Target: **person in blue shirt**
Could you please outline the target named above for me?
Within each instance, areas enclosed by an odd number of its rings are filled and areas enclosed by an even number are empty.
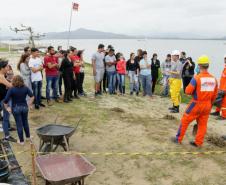
[[[24,129],[27,140],[28,139],[30,139],[30,133],[28,121],[28,112],[30,107],[31,109],[34,98],[33,94],[29,88],[24,85],[24,81],[22,77],[18,75],[17,75],[13,78],[12,85],[13,87],[9,89],[4,100],[3,99],[4,105],[5,107],[8,112],[13,114],[16,123],[18,136],[19,136],[19,140],[18,143],[22,145],[24,144],[24,140],[23,131]],[[12,102],[12,108],[8,106],[8,102],[11,100]],[[29,96],[30,98],[29,102],[27,105],[26,97]]]
[[[143,51],[142,56],[143,54],[143,58],[140,62],[140,76],[142,84],[143,90],[143,96],[146,96],[147,95],[152,98],[152,84],[151,67],[151,60],[148,60],[147,56],[147,52],[145,51]]]

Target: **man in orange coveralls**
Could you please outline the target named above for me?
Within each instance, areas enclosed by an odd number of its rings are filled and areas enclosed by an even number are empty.
[[[210,114],[214,116],[219,116],[217,119],[220,120],[226,120],[226,54],[224,57],[224,65],[225,63],[224,69],[222,73],[221,79],[220,82],[219,93],[221,94],[222,98],[222,99],[220,104],[222,105],[217,106],[216,111],[216,112]],[[222,113],[220,117],[220,115],[220,112],[222,109]]]
[[[196,120],[198,124],[198,128],[195,140],[195,142],[190,142],[191,145],[197,147],[201,147],[203,143],[205,134],[206,134],[208,118],[211,111],[212,105],[216,98],[217,94],[217,81],[215,77],[208,73],[208,70],[210,62],[208,57],[206,56],[202,56],[198,59],[198,63],[200,70],[200,74],[196,75],[191,81],[187,88],[186,89],[186,94],[191,95],[194,97],[191,101],[182,118],[180,127],[176,136],[177,137],[172,140],[175,142],[181,144],[184,136],[189,125],[192,121]]]

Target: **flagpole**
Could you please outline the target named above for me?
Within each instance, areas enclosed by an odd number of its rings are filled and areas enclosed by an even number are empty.
[[[70,40],[71,28],[72,17],[73,9],[73,4],[72,2],[71,10],[70,19],[69,26],[68,37],[67,48],[69,49]]]

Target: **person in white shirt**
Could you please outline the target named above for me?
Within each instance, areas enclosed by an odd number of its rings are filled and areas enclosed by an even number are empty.
[[[45,105],[41,103],[41,99],[42,85],[42,75],[41,71],[43,70],[43,64],[41,58],[39,56],[39,50],[36,48],[31,48],[31,56],[28,65],[31,70],[31,74],[32,88],[35,98],[35,109],[39,109],[40,106],[45,107]]]

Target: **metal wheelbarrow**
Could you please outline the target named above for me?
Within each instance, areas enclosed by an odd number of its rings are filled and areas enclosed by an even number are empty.
[[[64,150],[65,151],[69,151],[69,139],[74,133],[78,127],[79,123],[80,123],[81,119],[80,119],[77,124],[76,127],[71,127],[62,125],[50,124],[43,126],[37,129],[36,132],[40,139],[39,152],[55,152],[58,147],[58,146],[62,146]]]
[[[94,173],[96,169],[94,165],[93,165],[86,159],[80,155],[68,155],[58,154],[54,154],[52,155],[44,155],[36,157],[36,163],[42,175],[46,181],[46,185],[62,185],[69,184],[76,185],[76,184],[80,185],[84,185],[84,181],[85,177]]]

